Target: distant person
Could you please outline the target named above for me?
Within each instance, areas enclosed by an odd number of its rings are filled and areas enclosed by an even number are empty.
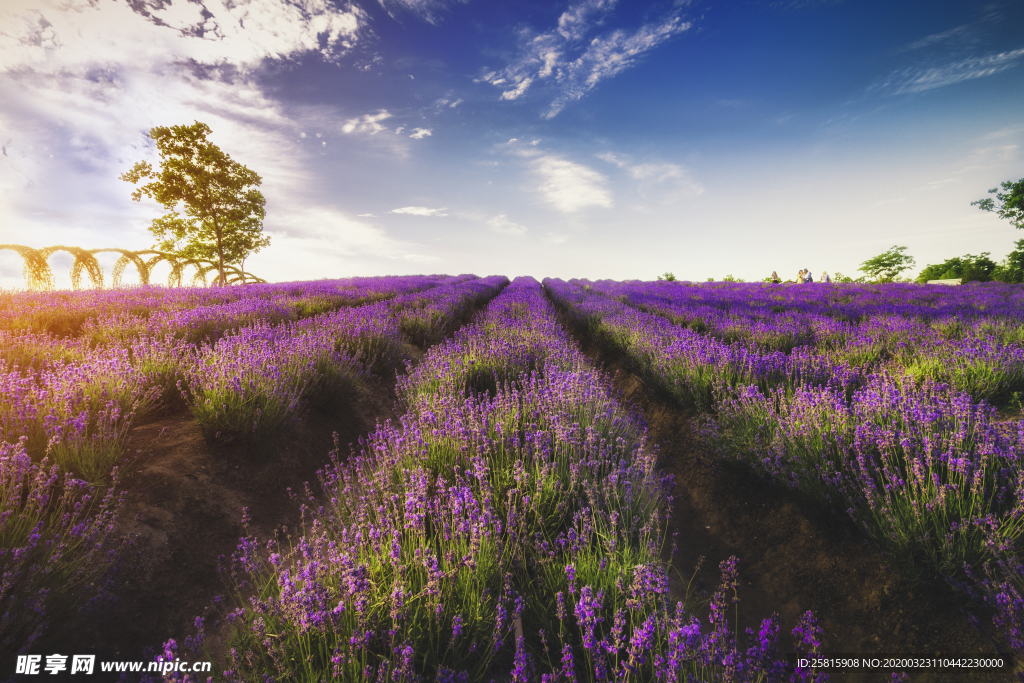
[[[828,271],[823,271],[820,278],[819,282],[826,283],[831,283],[830,275],[826,272]]]
[[[778,284],[782,282],[776,271],[773,271],[771,275],[770,282],[774,284]]]
[[[797,277],[796,282],[801,284],[805,282],[805,278],[806,272],[805,270],[800,270]]]

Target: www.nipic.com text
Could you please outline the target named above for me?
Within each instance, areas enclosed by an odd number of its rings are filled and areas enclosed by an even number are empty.
[[[97,670],[96,655],[76,655],[70,656],[55,654],[51,655],[18,655],[15,674],[29,675],[66,673],[91,675]],[[175,672],[191,673],[211,672],[212,662],[184,662],[176,659],[175,661],[100,661],[97,668],[101,672],[141,672],[165,674]]]

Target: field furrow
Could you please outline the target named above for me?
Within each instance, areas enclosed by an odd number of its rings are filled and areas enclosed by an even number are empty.
[[[581,331],[607,350],[619,355],[655,394],[696,416],[688,425],[692,443],[709,455],[797,493],[797,499],[842,528],[844,519],[918,591],[975,610],[983,619],[993,619],[1001,647],[1016,648],[1008,606],[1016,592],[1014,544],[1020,533],[1020,455],[1024,441],[1024,422],[1006,422],[994,408],[952,385],[919,378],[898,363],[858,367],[825,354],[767,351],[741,343],[730,344],[604,294],[601,287],[546,279],[546,290]]]
[[[134,388],[124,379],[139,376],[152,384],[162,375],[140,367],[142,354],[121,356],[120,373],[102,374],[103,363],[40,365],[35,375],[14,367],[10,373],[30,389],[6,399],[5,438],[21,442],[5,446],[4,456],[22,465],[5,480],[8,500],[20,487],[28,487],[30,499],[67,492],[86,525],[62,532],[60,519],[15,507],[8,529],[38,524],[36,537],[7,536],[18,561],[10,569],[16,578],[1,596],[8,606],[30,607],[38,616],[2,629],[7,648],[38,647],[54,642],[81,642],[114,659],[123,647],[158,645],[169,633],[184,630],[224,590],[217,569],[220,556],[230,553],[240,534],[243,508],[253,509],[253,522],[268,532],[294,522],[291,492],[299,492],[325,462],[334,442],[353,443],[391,414],[396,373],[407,363],[415,363],[425,348],[451,334],[509,282],[503,277],[480,279],[463,277],[377,303],[320,314],[308,320],[272,326],[260,322],[174,356],[183,400],[136,423],[130,414],[117,421],[89,420],[92,404],[120,416],[110,405],[115,390],[128,395]],[[212,388],[220,390],[221,415],[243,420],[253,428],[217,435],[202,418]],[[284,393],[290,413],[272,427],[258,423],[263,407]],[[39,424],[56,432],[38,451],[29,437]],[[106,491],[115,497],[99,508],[81,504]],[[71,478],[90,467],[95,475],[93,486]],[[38,378],[71,378],[58,389]],[[88,623],[106,623],[109,630],[82,629]],[[234,374],[222,370],[231,361]]]

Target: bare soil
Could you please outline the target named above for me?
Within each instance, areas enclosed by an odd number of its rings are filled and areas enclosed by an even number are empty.
[[[226,642],[231,628],[221,620],[224,612],[235,607],[223,574],[217,570],[229,560],[243,535],[255,535],[265,542],[283,527],[297,530],[306,482],[317,492],[316,472],[327,464],[336,438],[343,455],[381,420],[395,418],[393,386],[377,379],[333,409],[310,413],[278,439],[266,442],[208,443],[189,414],[171,414],[138,426],[132,431],[132,446],[143,451],[123,485],[129,494],[120,532],[136,536],[137,558],[125,571],[117,608],[95,633],[83,634],[76,651],[97,653],[99,660],[141,660],[161,651],[163,642],[173,637],[180,645],[185,637],[195,635],[195,618],[202,615],[206,620],[207,642],[216,653],[218,636]],[[247,531],[242,525],[243,509],[247,509],[250,520]],[[195,658],[191,653],[182,653],[183,659]],[[224,596],[219,607],[214,597]]]
[[[581,338],[584,353],[612,375],[625,400],[640,410],[647,423],[651,442],[659,445],[662,464],[676,481],[673,524],[679,532],[676,567],[687,580],[693,576],[709,595],[719,583],[718,563],[734,555],[738,557],[742,584],[739,592],[738,623],[740,633],[749,628],[757,632],[762,620],[777,612],[781,618],[780,653],[793,652],[792,629],[802,613],[812,610],[823,630],[821,652],[870,655],[994,653],[996,648],[969,623],[963,611],[967,604],[937,577],[910,579],[889,567],[884,556],[846,521],[739,468],[726,466],[713,456],[704,455],[691,427],[694,414],[683,410],[632,371],[625,358],[590,339]],[[1014,680],[1012,674],[933,670],[907,672],[914,682]],[[853,682],[891,680],[891,674],[863,672],[830,672],[830,681]],[[700,557],[706,558],[702,568],[694,575]]]

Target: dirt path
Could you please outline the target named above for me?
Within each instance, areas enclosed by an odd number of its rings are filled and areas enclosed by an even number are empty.
[[[300,500],[291,499],[288,488],[301,497],[307,481],[316,489],[316,471],[328,462],[335,432],[343,454],[347,455],[350,445],[372,430],[378,420],[394,417],[394,398],[391,388],[379,380],[331,412],[307,414],[301,423],[270,443],[208,444],[189,414],[175,414],[143,424],[132,431],[132,446],[145,453],[123,483],[129,494],[120,532],[137,535],[138,564],[124,573],[117,609],[95,634],[84,635],[78,651],[95,652],[102,659],[142,659],[147,647],[157,650],[171,636],[179,642],[194,634],[195,617],[207,616],[207,636],[218,634],[212,623],[222,617],[216,611],[215,596],[225,596],[221,611],[234,606],[218,570],[220,556],[230,557],[245,532],[241,523],[244,507],[249,509],[249,531],[265,541],[283,526],[298,527]],[[226,638],[230,631],[222,624],[219,634]]]
[[[579,339],[587,356],[615,377],[615,383],[627,401],[640,409],[648,424],[651,442],[659,445],[663,464],[676,478],[674,525],[679,531],[679,553],[675,566],[688,578],[702,555],[707,560],[697,579],[710,593],[718,582],[718,563],[734,554],[740,559],[739,627],[757,629],[762,619],[777,611],[781,618],[780,652],[792,652],[792,629],[802,613],[812,609],[823,629],[822,651],[827,653],[886,654],[982,653],[996,650],[968,623],[951,591],[938,583],[910,582],[887,568],[882,555],[867,544],[852,525],[744,472],[724,466],[712,457],[701,458],[699,444],[690,429],[690,415],[648,386],[628,366],[624,358],[602,348],[589,339]],[[910,673],[913,682],[1014,680],[1006,674],[930,671]],[[880,681],[892,679],[880,673],[832,673],[831,681]]]

